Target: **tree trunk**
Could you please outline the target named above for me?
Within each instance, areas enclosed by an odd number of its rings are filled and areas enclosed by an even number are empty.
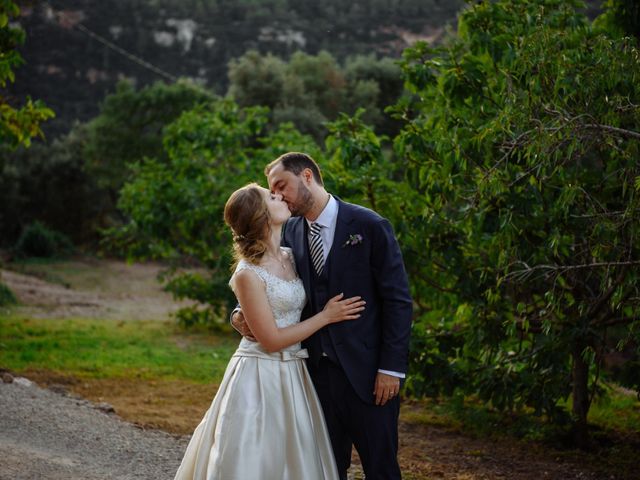
[[[573,404],[572,409],[574,421],[574,441],[577,446],[582,449],[588,448],[589,444],[589,434],[588,430],[587,417],[590,406],[588,383],[589,366],[583,357],[583,353],[587,345],[585,341],[581,339],[575,339],[573,351],[572,392]]]

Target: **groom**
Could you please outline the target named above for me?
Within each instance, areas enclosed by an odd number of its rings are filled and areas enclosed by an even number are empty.
[[[345,298],[360,295],[368,304],[358,320],[329,325],[306,340],[303,345],[309,350],[308,368],[322,405],[341,479],[346,479],[351,460],[352,443],[359,454],[367,480],[401,478],[397,457],[398,441],[399,388],[407,370],[412,303],[401,253],[389,222],[371,210],[341,201],[325,190],[319,167],[311,157],[303,153],[291,152],[281,156],[267,166],[265,171],[271,191],[282,196],[293,216],[283,228],[283,245],[292,248],[298,273],[302,279],[308,300],[302,315],[303,320],[322,310],[329,299],[342,292]],[[235,318],[233,323],[242,332],[242,327]]]

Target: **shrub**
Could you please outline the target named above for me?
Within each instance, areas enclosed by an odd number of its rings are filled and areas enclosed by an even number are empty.
[[[4,284],[0,282],[0,307],[8,306],[9,305],[13,305],[17,303],[17,299],[11,290]]]
[[[14,249],[17,256],[24,257],[41,257],[48,258],[68,254],[73,251],[73,245],[67,236],[59,232],[50,229],[41,223],[36,221],[25,228],[17,242]]]

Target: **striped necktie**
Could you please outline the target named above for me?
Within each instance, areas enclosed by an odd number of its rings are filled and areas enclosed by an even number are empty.
[[[320,233],[322,225],[314,222],[310,224],[310,229],[309,248],[311,259],[317,274],[319,277],[322,273],[324,265],[324,250],[322,240]]]

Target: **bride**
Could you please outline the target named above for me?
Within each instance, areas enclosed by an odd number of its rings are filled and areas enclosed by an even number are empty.
[[[224,218],[234,235],[234,251],[237,265],[229,283],[240,303],[246,321],[258,342],[243,338],[230,361],[213,402],[193,435],[174,479],[227,480],[263,479],[268,480],[332,480],[338,478],[329,438],[320,404],[305,365],[306,349],[301,349],[300,342],[328,324],[358,318],[366,303],[358,297],[343,299],[341,294],[330,300],[323,311],[300,323],[300,315],[306,302],[304,287],[296,273],[291,249],[280,247],[281,227],[291,214],[282,198],[253,183],[235,191],[225,205]]]

